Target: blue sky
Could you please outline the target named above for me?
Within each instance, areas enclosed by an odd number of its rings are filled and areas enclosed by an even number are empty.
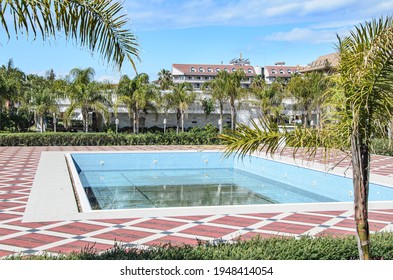
[[[170,69],[173,63],[225,64],[242,53],[244,58],[249,58],[252,65],[271,65],[278,61],[284,61],[289,65],[306,65],[321,55],[335,52],[336,34],[343,36],[358,23],[385,15],[393,14],[393,0],[382,1],[372,0],[254,0],[225,1],[221,0],[199,0],[177,1],[149,0],[139,1],[124,1],[124,7],[130,18],[129,28],[137,35],[141,48],[141,62],[137,62],[138,72],[147,72],[153,81],[161,69]],[[99,56],[81,48],[73,41],[66,42],[62,37],[44,43],[39,37],[35,40],[23,38],[6,40],[0,26],[0,65],[6,64],[9,59],[13,58],[15,66],[28,73],[44,74],[47,70],[53,68],[58,77],[64,76],[74,67],[93,67],[96,72],[96,79],[116,82],[123,73],[133,77],[135,74],[130,65],[126,63],[120,73],[107,65]]]

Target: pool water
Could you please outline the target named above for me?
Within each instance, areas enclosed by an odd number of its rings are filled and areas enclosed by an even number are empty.
[[[226,158],[219,152],[188,152],[164,153],[96,153],[72,154],[72,159],[75,165],[83,191],[89,202],[91,210],[186,207],[277,204],[298,203],[340,202],[353,202],[352,179],[343,177],[256,157],[251,157],[246,160],[239,160],[233,157]],[[370,201],[393,200],[393,188],[378,185],[370,184]]]
[[[334,200],[284,184],[243,172],[230,169],[217,169],[191,170],[168,170],[152,171],[148,170],[99,172],[91,171],[81,173],[80,178],[84,183],[86,192],[93,209],[113,209],[146,208],[175,207],[236,205],[266,204],[300,202],[330,202]]]

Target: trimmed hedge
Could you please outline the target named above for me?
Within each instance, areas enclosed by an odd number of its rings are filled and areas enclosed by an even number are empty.
[[[81,251],[63,255],[52,256],[47,254],[31,256],[14,256],[7,259],[57,259],[80,260],[349,260],[358,259],[358,253],[357,244],[355,236],[336,237],[326,236],[293,238],[276,236],[278,237],[264,238],[257,237],[247,241],[241,240],[233,244],[219,242],[211,243],[201,243],[197,246],[186,245],[180,246],[173,246],[169,244],[159,246],[144,250],[119,245],[115,245],[112,249],[99,253],[92,247],[86,248]],[[378,259],[393,260],[393,233],[378,233],[371,235],[371,254],[373,259]]]
[[[126,134],[121,133],[117,134],[109,133],[72,133],[68,132],[56,133],[49,132],[45,133],[0,133],[0,146],[101,146],[124,145],[215,145],[220,144],[220,140],[216,136],[218,134],[207,131],[199,131],[195,132],[185,132],[177,134],[173,132],[163,133]]]

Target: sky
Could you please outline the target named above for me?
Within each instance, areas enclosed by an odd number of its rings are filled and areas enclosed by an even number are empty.
[[[291,66],[306,65],[322,55],[334,52],[337,36],[345,36],[358,24],[382,16],[393,15],[393,0],[380,1],[376,0],[240,0],[209,0],[167,1],[159,0],[129,1],[123,1],[124,12],[128,14],[130,21],[128,27],[138,37],[141,61],[136,60],[137,73],[147,73],[152,81],[157,79],[157,73],[162,69],[171,69],[174,63],[201,64],[228,64],[231,59],[240,57],[240,52],[244,58],[248,58],[253,66],[274,65],[275,62],[282,61]],[[22,37],[7,39],[4,35],[4,31],[0,25],[0,65],[6,64],[12,57],[15,66],[28,74],[44,75],[47,70],[53,69],[58,77],[65,77],[73,67],[83,68],[94,67],[96,75],[95,79],[99,81],[105,80],[116,83],[122,75],[135,76],[135,72],[129,63],[125,62],[120,72],[107,64],[99,55],[82,48],[75,41],[66,41],[62,36],[44,43],[39,36],[35,39]]]

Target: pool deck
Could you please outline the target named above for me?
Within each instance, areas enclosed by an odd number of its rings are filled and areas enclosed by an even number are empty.
[[[44,252],[57,253],[65,253],[92,246],[98,250],[104,250],[112,247],[117,242],[132,247],[167,243],[178,244],[197,244],[199,240],[231,240],[238,237],[247,238],[257,235],[265,236],[284,235],[289,236],[312,235],[342,235],[355,234],[352,206],[345,210],[313,211],[287,211],[229,214],[224,214],[184,216],[166,216],[99,219],[61,219],[54,221],[22,222],[41,155],[45,151],[151,151],[190,150],[201,149],[201,147],[179,146],[130,146],[96,147],[0,147],[0,258],[17,253],[22,254],[32,254]],[[369,216],[370,227],[372,232],[393,230],[393,207],[383,207],[370,209]],[[381,156],[372,156],[371,173],[379,178],[393,179],[393,157]],[[339,167],[344,168],[348,167],[349,159],[339,162]],[[320,156],[314,161],[323,162],[324,158]],[[203,149],[217,149],[217,147],[203,147]],[[289,151],[282,156],[292,156]]]

